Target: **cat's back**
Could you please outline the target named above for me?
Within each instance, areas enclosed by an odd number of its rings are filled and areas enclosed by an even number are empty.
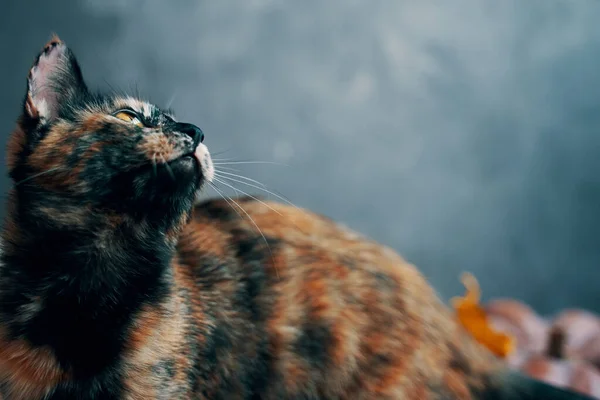
[[[387,271],[391,273],[399,268],[414,270],[414,267],[408,264],[394,250],[375,242],[342,224],[308,210],[275,202],[244,197],[227,200],[210,200],[195,206],[191,223],[186,226],[184,234],[180,240],[184,246],[201,247],[202,252],[207,254],[213,251],[222,258],[224,250],[243,256],[245,246],[251,245],[248,241],[252,241],[252,248],[262,248],[265,265],[271,265],[275,260],[278,268],[287,269],[291,266],[273,257],[285,254],[285,261],[289,262],[296,259],[298,264],[320,264],[332,274],[343,274],[356,269],[377,272],[380,279],[386,280],[381,274]]]
[[[279,286],[290,280],[295,281],[309,297],[317,297],[317,293],[310,293],[312,286],[304,287],[314,281],[321,281],[325,285],[334,285],[341,291],[346,286],[359,286],[364,289],[370,288],[378,291],[379,295],[403,292],[421,298],[428,303],[434,295],[432,290],[415,267],[408,263],[392,249],[371,240],[343,225],[328,218],[307,210],[274,202],[258,200],[244,197],[231,200],[210,200],[196,206],[191,220],[179,240],[179,254],[187,265],[197,265],[198,260],[218,260],[223,264],[235,264],[243,267],[239,269],[240,274],[258,264],[271,284]],[[336,290],[332,288],[328,294],[334,296]],[[362,291],[354,292],[357,297]]]
[[[179,241],[179,272],[198,289],[198,317],[222,329],[227,335],[227,349],[218,365],[228,367],[226,360],[233,360],[229,366],[240,371],[240,380],[258,379],[260,387],[252,389],[272,398],[312,395],[317,398],[426,398],[429,393],[465,395],[469,385],[477,386],[495,364],[491,356],[465,337],[419,272],[396,253],[322,216],[290,206],[237,198],[235,203],[222,200],[199,204]],[[258,355],[262,362],[244,363]],[[251,372],[241,372],[246,363]]]

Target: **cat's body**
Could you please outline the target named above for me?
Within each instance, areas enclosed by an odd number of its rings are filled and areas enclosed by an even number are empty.
[[[360,237],[323,217],[292,207],[239,198],[242,210],[225,201],[213,201],[193,206],[197,190],[212,177],[212,165],[199,128],[178,122],[158,108],[138,100],[91,95],[84,83],[74,57],[56,37],[46,46],[31,71],[22,116],[8,146],[8,167],[15,184],[9,196],[0,269],[0,394],[7,399],[523,399],[540,389],[548,399],[577,397],[511,375],[497,359],[462,330],[417,270],[389,249]]]

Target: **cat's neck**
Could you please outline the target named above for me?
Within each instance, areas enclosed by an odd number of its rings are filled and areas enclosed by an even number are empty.
[[[176,243],[177,229],[151,221],[133,220],[127,216],[82,209],[76,205],[66,203],[43,207],[36,206],[22,207],[17,201],[13,203],[3,231],[3,251],[1,256],[0,285],[0,325],[14,338],[24,338],[35,346],[47,346],[52,349],[58,360],[83,376],[94,374],[117,359],[122,347],[122,338],[134,315],[143,306],[162,302],[172,288],[170,265]]]

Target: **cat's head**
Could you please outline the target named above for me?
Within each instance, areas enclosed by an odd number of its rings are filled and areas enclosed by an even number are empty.
[[[29,73],[23,110],[16,129],[9,141],[7,159],[9,172],[20,199],[36,203],[36,207],[49,209],[51,214],[60,213],[61,204],[89,209],[101,209],[116,213],[127,213],[141,218],[151,214],[158,217],[181,214],[190,209],[202,184],[212,179],[213,169],[209,152],[203,143],[204,133],[194,125],[178,121],[174,116],[151,104],[132,97],[124,97],[92,93],[86,86],[79,66],[72,52],[57,36],[42,49]]]

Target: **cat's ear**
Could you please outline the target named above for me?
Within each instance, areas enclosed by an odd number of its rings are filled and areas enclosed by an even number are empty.
[[[83,80],[80,68],[72,52],[55,34],[52,39],[46,44],[31,68],[28,77],[27,93],[24,103],[24,116],[40,124],[47,123],[58,117],[62,108],[75,96],[88,90]]]

